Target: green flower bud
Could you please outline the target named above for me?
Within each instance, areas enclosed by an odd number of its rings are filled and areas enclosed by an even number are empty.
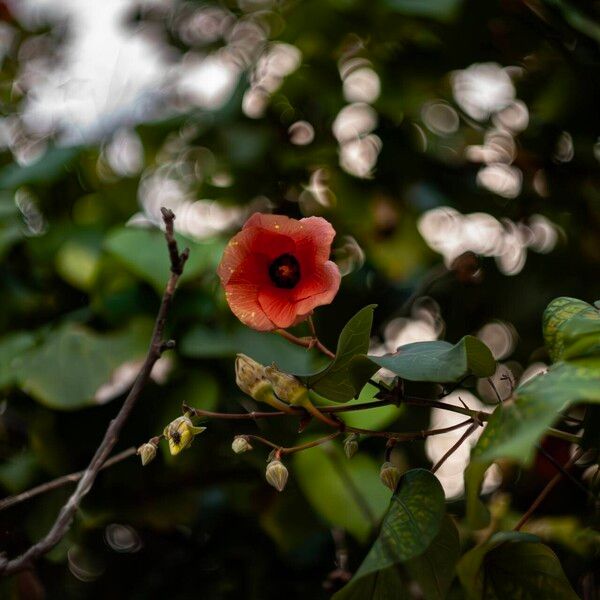
[[[380,474],[380,478],[383,484],[394,492],[395,491],[401,476],[399,469],[390,462],[384,462],[381,467]]]
[[[152,442],[148,442],[143,444],[137,449],[137,453],[141,458],[142,466],[145,466],[151,462],[156,457],[157,451],[157,446]]]
[[[195,435],[203,432],[207,428],[203,427],[195,427],[188,416],[182,416],[171,422],[164,430],[164,435],[168,441],[170,453],[176,455],[183,450],[190,447],[193,441]]]
[[[279,370],[275,364],[265,368],[265,374],[272,386],[273,390],[278,397],[285,402],[292,405],[301,406],[305,404],[308,399],[308,391],[306,387],[302,385],[298,379],[290,375]]]
[[[278,460],[273,460],[268,463],[265,474],[267,482],[280,492],[284,489],[288,479],[288,470],[282,462]]]
[[[247,452],[252,450],[253,448],[245,436],[236,436],[233,440],[232,445],[232,449],[234,453],[239,454]]]
[[[235,361],[236,381],[239,388],[245,393],[257,401],[267,404],[278,410],[286,412],[290,412],[289,407],[275,396],[271,382],[267,377],[265,372],[266,368],[256,361],[244,354],[238,354]]]
[[[343,445],[345,454],[348,459],[351,459],[358,450],[359,446],[358,442],[359,436],[354,433],[350,433],[345,439]]]

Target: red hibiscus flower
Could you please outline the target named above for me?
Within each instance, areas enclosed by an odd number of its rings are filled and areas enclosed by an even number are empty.
[[[248,220],[241,231],[228,243],[217,271],[225,290],[228,303],[235,315],[245,324],[257,330],[265,331],[289,327],[300,322],[310,315],[315,307],[330,303],[338,291],[341,277],[338,267],[329,258],[330,250],[335,231],[329,222],[319,216],[296,220],[283,216],[255,213]]]

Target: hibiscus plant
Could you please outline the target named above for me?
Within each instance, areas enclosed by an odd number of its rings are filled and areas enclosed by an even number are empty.
[[[296,476],[309,498],[333,524],[344,525],[359,539],[372,545],[353,574],[346,556],[341,554],[329,581],[336,599],[411,598],[410,586],[426,599],[445,598],[457,576],[466,598],[577,598],[556,554],[544,543],[534,519],[537,508],[563,478],[571,479],[593,499],[599,485],[597,468],[585,487],[571,474],[574,467],[597,460],[597,405],[600,401],[600,313],[598,308],[573,298],[559,297],[549,304],[543,316],[544,337],[553,366],[517,386],[510,380],[504,397],[493,382],[499,367],[489,347],[478,337],[465,336],[454,344],[441,340],[406,343],[389,353],[370,352],[375,304],[363,307],[343,326],[334,352],[320,340],[313,317],[318,308],[331,303],[340,289],[341,272],[330,256],[335,232],[329,221],[317,216],[296,220],[285,216],[255,213],[226,245],[217,270],[229,307],[245,326],[322,357],[320,364],[311,370],[281,367],[276,356],[268,365],[258,361],[253,347],[235,358],[235,383],[252,401],[243,412],[215,412],[183,403],[181,415],[136,450],[144,467],[154,460],[162,439],[175,457],[218,419],[232,423],[234,454],[266,451],[265,481],[284,495],[289,478]],[[47,535],[21,555],[2,563],[5,574],[19,572],[57,545],[66,533],[83,497],[88,493],[100,469],[129,457],[131,451],[108,457],[157,360],[176,344],[162,336],[175,289],[190,254],[187,248],[181,253],[173,229],[174,213],[163,208],[171,270],[145,362],[117,417],[112,421],[88,469],[3,501],[2,509],[73,479],[79,483]],[[562,465],[549,455],[556,472],[523,515],[511,514],[497,497],[490,498],[483,483],[494,470],[530,466],[543,439],[553,439],[569,448],[569,459]],[[398,451],[403,445],[450,435],[451,442],[429,468],[412,468]],[[464,447],[471,448],[467,468],[452,475],[464,481],[464,520],[439,478],[448,461]],[[236,432],[234,422],[259,423],[272,420],[291,421],[300,435],[295,445],[285,446],[257,432]],[[428,409],[451,418],[445,426],[411,431],[387,430],[405,410]],[[496,406],[469,405],[456,390],[487,381],[496,395]],[[317,497],[340,478],[347,489],[332,507],[322,507]],[[363,445],[381,455],[378,489],[360,487],[372,477],[371,458],[362,454]],[[354,417],[377,412],[369,428]],[[325,461],[330,466],[319,474],[315,465]]]

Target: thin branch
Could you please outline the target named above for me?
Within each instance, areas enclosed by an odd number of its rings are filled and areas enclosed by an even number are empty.
[[[316,336],[300,338],[282,329],[278,329],[274,332],[294,344],[308,349],[315,348],[317,349],[326,356],[332,359],[335,359],[335,354],[320,342],[320,341]]]
[[[534,501],[530,507],[522,517],[514,528],[515,531],[519,531],[532,516],[539,506],[555,487],[556,487],[563,477],[563,471],[567,472],[583,454],[584,450],[580,448],[572,456],[563,467],[563,470],[558,473],[552,478]]]
[[[86,470],[81,470],[55,479],[39,485],[21,493],[0,500],[0,511],[30,499],[41,494],[57,489],[70,483],[74,483],[80,480],[84,474]],[[135,447],[131,447],[108,459],[99,470],[103,470],[121,462],[130,457],[135,455],[137,451]]]
[[[340,435],[341,431],[337,431],[329,435],[300,445],[289,447],[282,447],[261,436],[249,434],[244,435],[243,437],[248,439],[257,441],[270,447],[276,450],[279,456],[284,455],[291,454],[317,446],[332,440]]]
[[[540,453],[545,458],[565,477],[566,477],[583,492],[593,498],[594,497],[590,490],[580,481],[574,476],[570,473],[549,453],[540,445],[538,443],[537,449]]]
[[[61,541],[69,529],[82,500],[90,491],[100,470],[105,463],[118,440],[120,433],[149,379],[153,366],[160,357],[164,341],[163,336],[167,317],[178,280],[189,255],[187,247],[180,255],[175,241],[173,224],[175,216],[171,210],[161,208],[165,229],[165,236],[169,250],[171,273],[166,286],[156,320],[148,352],[142,367],[130,391],[116,416],[110,423],[89,465],[81,477],[76,488],[60,511],[49,532],[40,540],[19,556],[11,560],[3,558],[0,563],[0,574],[9,575],[30,568],[35,560],[46,554]]]
[[[473,422],[469,428],[465,431],[459,439],[441,458],[431,469],[431,473],[435,473],[445,462],[468,438],[481,424],[477,422]]]

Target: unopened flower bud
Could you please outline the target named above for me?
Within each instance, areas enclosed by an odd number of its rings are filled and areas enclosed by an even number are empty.
[[[266,478],[267,482],[280,492],[284,489],[288,479],[288,470],[282,462],[278,460],[273,460],[268,463],[266,470]]]
[[[266,368],[256,361],[246,355],[239,353],[236,358],[235,368],[236,374],[236,383],[241,390],[257,401],[265,403],[277,409],[286,412],[290,412],[289,407],[275,396],[271,382],[267,377],[265,372]]]
[[[359,439],[357,434],[351,433],[345,439],[343,445],[345,454],[348,459],[351,459],[358,450],[359,447],[358,440]]]
[[[174,455],[191,446],[195,435],[203,432],[207,428],[203,427],[195,427],[188,416],[181,416],[170,423],[164,430],[164,435],[168,441],[170,453]]]
[[[236,436],[233,440],[232,445],[232,449],[234,453],[239,454],[247,452],[252,450],[253,448],[245,436]]]
[[[279,370],[275,364],[265,368],[265,374],[272,385],[273,390],[278,397],[285,402],[292,405],[300,406],[304,404],[308,398],[308,389],[295,377]]]
[[[380,478],[383,484],[387,487],[393,492],[395,491],[401,476],[399,469],[390,462],[384,462],[381,467],[380,474]]]
[[[151,442],[143,443],[137,450],[137,454],[141,457],[142,466],[146,466],[148,464],[156,457],[157,451],[157,447],[155,443]]]

